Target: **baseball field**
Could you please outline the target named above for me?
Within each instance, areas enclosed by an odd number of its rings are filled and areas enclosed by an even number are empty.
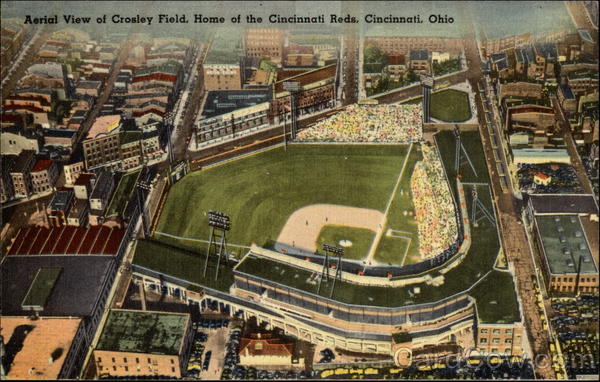
[[[160,241],[204,252],[210,232],[207,222],[207,210],[222,211],[231,217],[231,229],[227,236],[230,252],[242,256],[246,251],[245,247],[253,243],[269,248],[278,248],[278,243],[308,251],[320,250],[322,243],[345,246],[346,258],[365,261],[378,230],[383,232],[372,258],[375,262],[398,264],[414,262],[410,257],[418,255],[417,225],[409,192],[410,176],[420,153],[420,145],[326,145],[296,144],[286,148],[278,147],[188,174],[171,188],[159,220],[154,238]],[[391,228],[403,233],[397,237],[384,234]]]

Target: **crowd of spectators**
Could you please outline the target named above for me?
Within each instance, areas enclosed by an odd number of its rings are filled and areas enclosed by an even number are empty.
[[[299,132],[297,136],[297,141],[353,142],[407,143],[421,141],[423,136],[422,131],[422,122],[423,118],[422,105],[353,105],[327,119],[320,122],[309,128]]]
[[[434,257],[447,249],[456,241],[458,233],[455,207],[443,171],[442,164],[433,148],[427,145],[422,145],[423,160],[417,163],[411,178],[411,188],[418,227],[420,254],[423,259]]]

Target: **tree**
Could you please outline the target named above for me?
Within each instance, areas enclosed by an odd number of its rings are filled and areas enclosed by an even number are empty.
[[[364,50],[364,63],[377,63],[387,65],[387,55],[380,50],[380,49],[376,47],[371,45],[367,45]]]

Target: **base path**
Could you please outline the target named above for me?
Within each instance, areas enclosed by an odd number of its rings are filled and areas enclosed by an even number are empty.
[[[289,217],[280,234],[275,245],[275,250],[279,250],[292,247],[311,252],[315,252],[317,248],[316,246],[319,235],[322,229],[326,225],[337,225],[358,228],[368,229],[376,232],[382,223],[384,215],[381,211],[371,209],[337,205],[327,204],[316,204],[304,207],[297,210]],[[281,245],[279,243],[285,245],[285,248]]]

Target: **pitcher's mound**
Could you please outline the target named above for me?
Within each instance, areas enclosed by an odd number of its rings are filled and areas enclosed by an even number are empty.
[[[352,242],[352,241],[344,239],[339,241],[339,245],[346,248],[349,247],[351,247],[353,243]]]

